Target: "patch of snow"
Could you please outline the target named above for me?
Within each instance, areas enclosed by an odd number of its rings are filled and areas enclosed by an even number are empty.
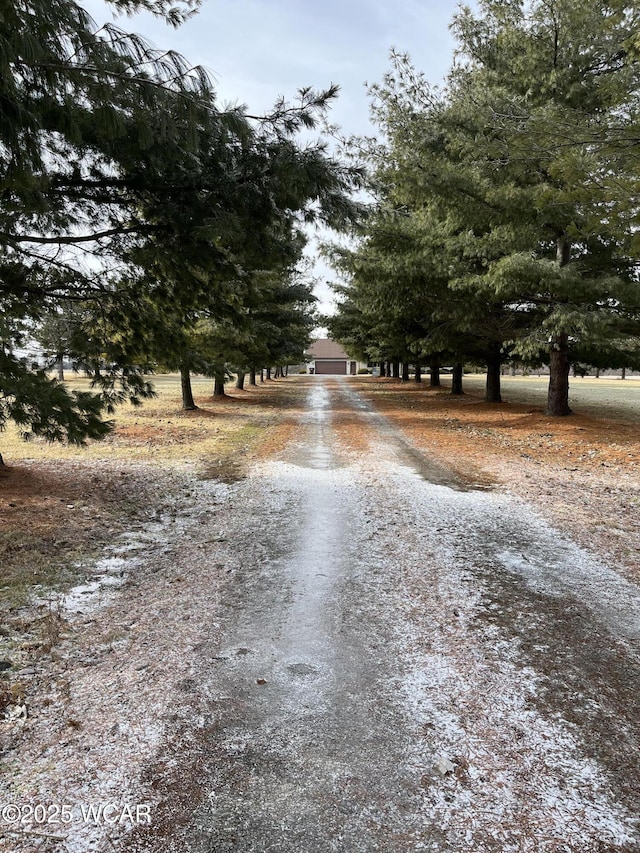
[[[124,585],[127,581],[128,573],[136,566],[140,564],[140,560],[133,558],[127,560],[121,557],[104,557],[97,561],[94,567],[93,577],[91,581],[77,585],[66,592],[62,599],[63,608],[67,616],[72,614],[77,615],[81,613],[87,614],[106,604],[111,599],[113,592]]]
[[[615,571],[596,560],[582,549],[565,541],[560,541],[555,532],[548,531],[544,543],[547,547],[526,554],[511,550],[498,551],[496,558],[506,570],[523,577],[531,588],[544,594],[559,597],[570,595],[587,606],[598,620],[602,622],[613,632],[632,640],[640,640],[640,591],[636,585],[628,581]]]
[[[424,809],[456,850],[500,851],[559,850],[568,839],[581,839],[581,850],[596,850],[603,843],[626,851],[640,846],[639,815],[617,802],[606,770],[586,752],[579,729],[557,713],[545,713],[535,700],[545,679],[526,663],[518,639],[476,618],[487,605],[482,578],[493,569],[520,576],[539,594],[582,602],[613,635],[634,640],[640,633],[640,589],[567,540],[516,499],[483,492],[462,493],[419,480],[404,464],[396,464],[392,450],[379,445],[359,473],[368,491],[376,494],[376,504],[389,507],[376,532],[377,549],[403,567],[407,600],[424,618],[404,622],[399,631],[409,652],[402,687],[410,716],[424,733],[424,748],[411,758],[417,774],[424,774]],[[402,540],[394,542],[395,515],[402,520]],[[499,615],[501,607],[494,602],[488,605]]]

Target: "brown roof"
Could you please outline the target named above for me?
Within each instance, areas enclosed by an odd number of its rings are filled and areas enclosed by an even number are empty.
[[[316,339],[306,351],[310,360],[315,359],[348,359],[349,357],[342,347],[336,342],[330,339]]]

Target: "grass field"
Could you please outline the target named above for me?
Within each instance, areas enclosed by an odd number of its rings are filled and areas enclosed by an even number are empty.
[[[621,380],[617,378],[602,378],[586,377],[570,379],[570,405],[575,412],[595,416],[640,422],[640,379],[636,378]],[[537,406],[545,406],[549,380],[547,376],[512,377],[505,376],[501,379],[503,400],[509,403],[531,404]],[[464,376],[464,386],[467,391],[480,395],[484,392],[485,375],[470,375]],[[450,381],[450,377],[443,376],[443,385]]]
[[[240,452],[248,453],[254,445],[267,441],[293,402],[292,387],[297,383],[294,376],[285,383],[267,383],[239,393],[229,384],[229,398],[217,400],[212,397],[212,380],[196,376],[193,381],[194,395],[199,408],[196,412],[183,412],[181,408],[179,375],[157,375],[152,380],[159,396],[136,408],[128,404],[119,408],[113,418],[116,428],[107,439],[80,448],[48,443],[38,439],[25,442],[12,424],[0,436],[0,449],[6,462],[57,460],[88,462],[95,460],[149,461],[169,465],[181,464],[190,465],[226,464]],[[570,383],[570,403],[575,413],[603,419],[636,423],[640,422],[640,379],[598,379],[587,377],[572,379]],[[503,376],[502,395],[505,403],[545,407],[549,377],[519,377]],[[463,377],[466,394],[482,398],[486,376],[470,374]],[[87,389],[87,380],[70,377],[67,384],[72,388]],[[445,389],[451,380],[450,376],[443,375],[442,382]]]
[[[192,464],[233,454],[240,448],[250,448],[274,427],[274,414],[291,404],[283,388],[296,381],[294,376],[286,383],[267,384],[239,393],[229,384],[230,397],[222,401],[212,399],[212,380],[196,376],[193,381],[194,396],[200,408],[195,412],[183,412],[181,408],[179,375],[157,375],[152,380],[159,396],[136,408],[128,404],[119,408],[114,416],[115,430],[104,442],[92,442],[81,448],[48,443],[35,438],[26,444],[12,424],[0,436],[0,451],[8,463],[24,460],[72,460],[81,461],[113,459]],[[570,403],[575,413],[600,418],[640,422],[640,379],[598,379],[587,377],[572,379],[570,383]],[[508,403],[545,407],[549,377],[519,377],[503,376],[502,381],[503,400]],[[470,374],[464,377],[465,392],[482,397],[486,376]],[[70,377],[67,383],[72,388],[87,389],[87,380]],[[450,377],[443,374],[442,381],[444,388],[450,383]],[[270,390],[280,389],[275,397]]]
[[[235,392],[230,384],[229,389],[234,396],[219,400],[212,397],[213,380],[197,377],[193,379],[193,391],[199,410],[185,413],[181,408],[180,379],[178,375],[159,375],[151,378],[158,396],[137,407],[126,404],[118,408],[112,419],[115,425],[114,432],[104,440],[88,442],[84,448],[48,443],[37,438],[25,442],[12,424],[0,436],[0,449],[6,462],[10,464],[22,460],[72,460],[76,461],[107,460],[150,461],[169,464],[196,464],[204,460],[225,457],[243,447],[250,447],[260,436],[260,432],[274,426],[272,413],[277,410],[268,392],[269,386],[263,385],[245,392]],[[88,390],[87,380],[70,376],[66,382],[71,389]]]

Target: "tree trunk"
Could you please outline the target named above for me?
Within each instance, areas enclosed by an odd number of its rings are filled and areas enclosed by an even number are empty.
[[[249,378],[249,384],[252,386],[256,386],[256,369],[257,368],[253,367],[250,369]]]
[[[550,352],[550,374],[548,394],[547,414],[553,416],[566,416],[572,413],[568,403],[570,362],[568,336],[564,331],[553,337]]]
[[[402,361],[402,375],[401,377],[403,382],[409,382],[409,361]]]
[[[264,370],[265,369],[261,368],[260,373],[260,382],[263,383],[264,383],[265,380],[264,375]]]
[[[398,359],[394,359],[392,363],[392,375],[394,379],[400,379],[400,363]]]
[[[285,367],[284,376],[287,377],[288,377],[289,365],[286,365]]]
[[[498,403],[502,402],[501,397],[501,364],[500,347],[498,344],[487,360],[487,372],[485,398],[486,402]]]
[[[438,358],[433,357],[430,361],[430,387],[440,387],[441,383],[440,378],[440,363]]]
[[[384,361],[380,362],[380,377],[386,377],[386,365]]]
[[[422,368],[420,362],[416,362],[415,367],[415,379],[416,383],[421,383],[422,381]]]
[[[244,390],[245,377],[246,375],[244,372],[240,371],[237,373],[236,384],[236,388],[239,390]]]
[[[271,367],[267,367],[266,370],[266,380],[268,381],[272,379],[271,372]]]
[[[510,368],[510,374],[513,378],[514,377],[516,376],[516,367],[515,363],[513,363]]]
[[[193,396],[191,381],[190,369],[184,365],[180,367],[182,402],[182,409],[188,411],[197,409]]]
[[[61,354],[57,359],[57,377],[60,382],[64,382],[64,368],[63,357]]]
[[[626,367],[623,367],[621,371],[621,379],[624,380],[626,379]]]
[[[553,337],[550,344],[550,372],[547,407],[547,414],[554,416],[568,416],[571,412],[569,405],[569,382],[570,362],[568,334],[562,330]],[[571,257],[571,242],[567,234],[561,234],[557,240],[556,261],[560,267],[569,265]]]
[[[214,379],[214,387],[213,396],[216,397],[221,396],[225,396],[225,380],[224,375],[216,375]]]
[[[456,363],[453,367],[451,393],[453,395],[464,395],[463,386],[463,365],[460,363]]]
[[[595,378],[600,378],[600,368],[596,368],[595,373]]]

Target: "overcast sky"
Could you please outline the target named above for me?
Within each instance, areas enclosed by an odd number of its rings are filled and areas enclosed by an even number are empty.
[[[244,103],[254,115],[268,111],[279,95],[294,99],[297,89],[306,86],[322,89],[336,82],[342,89],[329,118],[347,134],[371,133],[365,84],[380,81],[389,66],[389,51],[392,46],[410,54],[414,63],[433,84],[440,83],[451,65],[454,46],[448,27],[459,3],[455,0],[284,0],[204,0],[201,12],[177,30],[148,15],[115,19],[122,29],[142,34],[158,48],[172,48],[184,55],[191,63],[204,66],[213,74],[221,103]],[[101,0],[80,0],[98,24],[113,20],[112,10]],[[317,294],[326,310],[332,298],[326,286],[321,286]],[[332,276],[321,264],[316,273],[323,279]]]

